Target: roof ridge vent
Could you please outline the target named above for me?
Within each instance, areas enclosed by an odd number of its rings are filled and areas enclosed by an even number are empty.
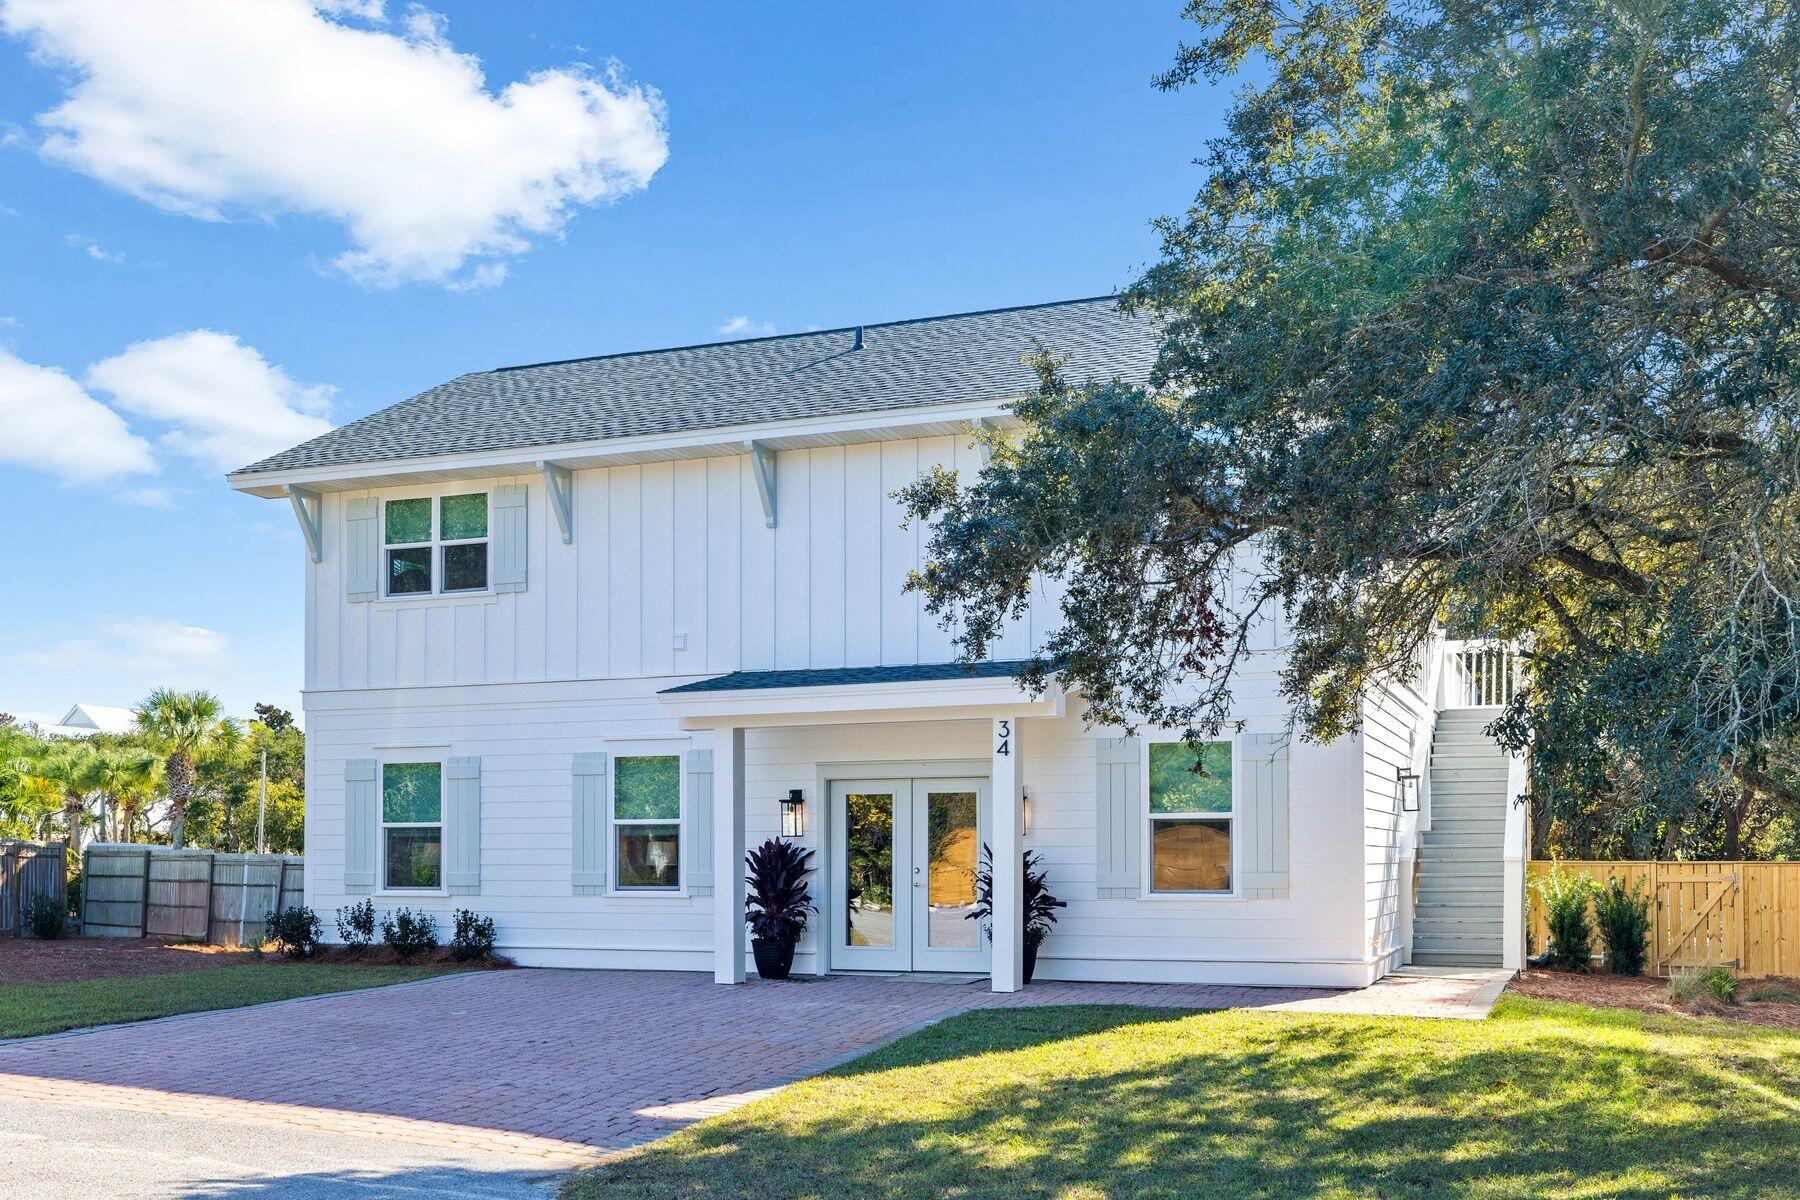
[[[856,351],[863,349],[864,343],[864,327],[859,325],[854,328],[854,341],[851,350]]]

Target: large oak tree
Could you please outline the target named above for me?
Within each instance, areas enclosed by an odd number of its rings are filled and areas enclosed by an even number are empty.
[[[1796,545],[1800,278],[1800,29],[1790,4],[1711,0],[1459,0],[1417,5],[1361,0],[1192,0],[1185,13],[1202,31],[1158,84],[1235,81],[1228,131],[1205,151],[1206,184],[1187,213],[1160,222],[1164,251],[1125,299],[1166,332],[1151,384],[1064,378],[1046,353],[1040,390],[1016,406],[1024,428],[973,482],[935,473],[909,490],[912,512],[937,523],[917,586],[974,658],[1028,597],[1033,573],[1061,575],[1069,589],[1064,621],[1032,674],[1080,687],[1098,719],[1213,729],[1231,713],[1230,681],[1253,619],[1285,609],[1294,643],[1283,686],[1306,733],[1325,739],[1355,727],[1364,688],[1413,670],[1436,624],[1526,642],[1533,681],[1500,730],[1533,751],[1534,788],[1568,850],[1734,853],[1772,812],[1800,813],[1794,736],[1800,725],[1800,545]],[[1228,570],[1251,549],[1266,565],[1232,595]]]

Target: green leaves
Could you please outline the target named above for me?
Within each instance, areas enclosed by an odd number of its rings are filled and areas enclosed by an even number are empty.
[[[1163,321],[1165,342],[1150,385],[1065,378],[1046,354],[1038,391],[1015,406],[1024,432],[973,481],[931,475],[905,493],[913,516],[934,522],[927,565],[913,581],[932,612],[955,619],[962,652],[979,658],[1043,576],[1059,581],[1064,618],[1031,675],[1079,686],[1095,720],[1216,730],[1233,717],[1232,675],[1278,614],[1288,630],[1283,689],[1308,733],[1327,739],[1355,727],[1371,685],[1417,673],[1421,647],[1440,623],[1529,644],[1534,682],[1505,727],[1513,746],[1533,745],[1534,787],[1548,799],[1552,839],[1669,851],[1750,845],[1777,809],[1800,814],[1792,751],[1800,718],[1800,457],[1800,122],[1800,25],[1791,6],[1657,0],[1623,8],[1590,0],[1408,4],[1194,0],[1184,11],[1204,32],[1159,82],[1173,87],[1259,65],[1206,159],[1209,181],[1186,213],[1159,222],[1164,252],[1125,300]]]

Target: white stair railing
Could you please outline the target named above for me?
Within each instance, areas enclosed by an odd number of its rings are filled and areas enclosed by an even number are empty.
[[[1485,641],[1447,641],[1446,645],[1445,698],[1448,706],[1465,707],[1501,706],[1510,702],[1521,683],[1522,662],[1515,648],[1508,643]]]

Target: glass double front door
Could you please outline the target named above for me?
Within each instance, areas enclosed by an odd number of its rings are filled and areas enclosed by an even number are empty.
[[[832,966],[843,969],[986,971],[991,960],[982,924],[972,919],[981,846],[987,835],[988,791],[985,779],[891,779],[840,781],[831,786],[831,918],[833,929]]]

